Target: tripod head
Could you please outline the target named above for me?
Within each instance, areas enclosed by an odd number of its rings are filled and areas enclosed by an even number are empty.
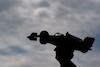
[[[37,33],[31,32],[33,33],[29,36],[27,38],[34,41],[37,41],[37,38],[44,39],[43,41],[47,42],[48,38],[55,38],[66,37],[80,42],[83,40],[72,35],[67,32],[65,36],[63,34],[59,33],[58,32],[53,35],[48,35],[50,34],[46,31],[42,31],[39,36],[38,34],[37,36]],[[46,43],[45,42],[45,44],[46,44]]]
[[[30,40],[37,41],[37,38],[41,38],[39,39],[41,44],[51,43],[52,44],[56,46],[62,46],[67,47],[68,45],[65,46],[63,45],[60,44],[73,44],[71,46],[76,48],[73,49],[78,50],[84,53],[85,53],[89,50],[91,50],[91,48],[95,39],[90,37],[87,37],[83,40],[70,34],[67,32],[66,35],[60,34],[62,33],[57,33],[53,35],[48,35],[50,34],[46,31],[43,31],[39,34],[41,35],[36,35],[38,34],[33,32],[30,36],[26,37],[30,39]]]

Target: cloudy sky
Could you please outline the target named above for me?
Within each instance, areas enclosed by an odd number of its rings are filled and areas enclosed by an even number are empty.
[[[99,67],[100,65],[100,44],[99,46],[100,40],[99,42],[100,36],[100,30],[99,32],[100,26],[100,0],[0,0],[0,66],[3,67],[60,67],[60,66],[57,60],[56,62],[55,56],[55,52],[52,50],[56,47],[50,44],[42,45],[37,41],[38,42],[28,40],[26,37],[30,35],[32,32],[36,32],[39,34],[42,30],[46,30],[50,32],[49,33],[53,35],[54,33],[59,32],[64,34],[67,32],[80,38],[83,39],[88,36],[90,37],[94,37],[96,39],[93,45],[92,50],[87,53],[84,54],[78,51],[75,51],[74,55],[75,55],[73,59],[71,60],[79,67]]]

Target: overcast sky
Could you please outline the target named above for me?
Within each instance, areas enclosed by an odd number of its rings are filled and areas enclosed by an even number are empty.
[[[100,0],[0,0],[0,66],[3,67],[60,67],[60,66],[59,62],[55,59],[55,55],[54,48],[56,47],[50,44],[42,45],[41,45],[38,40],[37,42],[28,40],[26,37],[30,35],[32,32],[36,32],[39,34],[42,30],[46,30],[51,34],[53,35],[54,33],[59,32],[64,34],[67,32],[80,38],[83,39],[88,36],[90,37],[94,37],[96,39],[94,43],[92,48],[93,50],[88,52],[84,54],[78,51],[75,51],[74,55],[75,55],[73,59],[71,60],[79,67],[99,67],[100,65],[100,40],[100,30],[99,32],[100,26]]]

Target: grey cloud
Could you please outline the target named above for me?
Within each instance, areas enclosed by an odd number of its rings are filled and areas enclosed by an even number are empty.
[[[50,7],[50,5],[48,1],[40,1],[39,5],[38,3],[39,7]]]
[[[59,6],[58,8],[55,16],[57,20],[59,18],[60,19],[61,17],[61,19],[65,17],[67,15],[72,13],[70,11]]]
[[[13,21],[1,22],[0,27],[0,31],[4,36],[6,39],[7,37],[6,36],[12,36],[12,37],[16,36],[17,32],[16,28],[20,27],[22,23],[18,23],[20,22],[20,20],[18,21]]]
[[[0,12],[3,11],[9,10],[9,8],[13,7],[13,6],[18,4],[20,2],[16,0],[0,0]]]
[[[96,14],[100,14],[100,6],[99,8],[100,4],[98,2],[95,12]]]
[[[39,17],[42,18],[49,18],[49,14],[45,11],[41,11],[39,14]]]
[[[98,11],[98,8],[97,7],[100,5],[95,3],[95,2],[92,1],[89,1],[89,0],[62,0],[59,2],[59,5],[61,5],[62,6],[63,5],[63,7],[66,7],[64,9],[68,10],[70,8],[71,10],[69,14],[71,14],[71,13],[84,14],[84,13],[88,13],[90,11],[90,12],[94,12],[95,13],[96,9]],[[66,16],[67,12],[64,12]],[[60,11],[63,11],[63,10],[60,10]],[[59,15],[59,12],[58,15]],[[59,6],[60,7],[60,6]]]
[[[20,47],[16,46],[11,46],[9,47],[13,53],[23,54],[28,52],[24,49]]]
[[[12,8],[16,8],[17,10],[16,6],[18,6],[21,2],[22,1],[12,0],[0,0],[0,31],[5,32],[3,33],[7,32],[5,33],[11,32],[12,29],[14,32],[14,28],[15,29],[20,25],[21,25],[22,20],[20,18],[19,20],[19,16],[17,12],[15,12],[16,10]],[[10,9],[11,8],[13,9]]]
[[[5,55],[6,56],[10,55],[10,54],[7,49],[0,49],[0,55]]]
[[[25,53],[29,52],[24,49],[20,47],[16,46],[9,46],[8,48],[4,49],[0,49],[0,55],[9,56],[19,54],[27,54]]]
[[[97,4],[92,1],[86,0],[61,0],[61,2],[60,0],[61,4],[69,7],[75,9],[79,9],[86,10],[90,10],[93,9],[91,10],[95,9],[96,5]]]
[[[4,33],[9,33],[13,32],[11,33],[15,32],[15,29],[19,27],[19,25],[20,27],[23,22],[24,22],[23,19],[19,19],[19,15],[18,14],[13,12],[11,14],[10,11],[8,11],[5,13],[2,12],[0,15],[0,31],[2,31]]]
[[[74,13],[81,14],[91,13],[91,12],[96,14],[100,14],[99,12],[100,12],[99,6],[100,6],[99,2],[98,4],[93,1],[89,0],[61,0],[59,3],[65,7],[66,7],[66,10],[68,6],[71,10],[72,9],[73,14]]]

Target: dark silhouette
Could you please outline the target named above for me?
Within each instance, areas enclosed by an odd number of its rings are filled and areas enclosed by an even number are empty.
[[[82,52],[83,53],[89,52],[87,51],[92,49],[89,48],[91,48],[93,43],[95,39],[90,37],[87,37],[83,40],[72,35],[67,32],[65,36],[63,34],[57,33],[54,35],[48,35],[50,34],[46,31],[42,31],[39,36],[38,34],[37,36],[37,33],[33,33],[29,36],[26,38],[29,38],[31,40],[37,40],[37,37],[40,37],[40,43],[43,44],[50,43],[56,46],[57,47],[53,50],[56,52],[56,57],[55,57],[59,62],[61,66],[62,67],[78,67],[70,60],[72,59],[74,55],[73,54],[74,50],[77,50]]]

